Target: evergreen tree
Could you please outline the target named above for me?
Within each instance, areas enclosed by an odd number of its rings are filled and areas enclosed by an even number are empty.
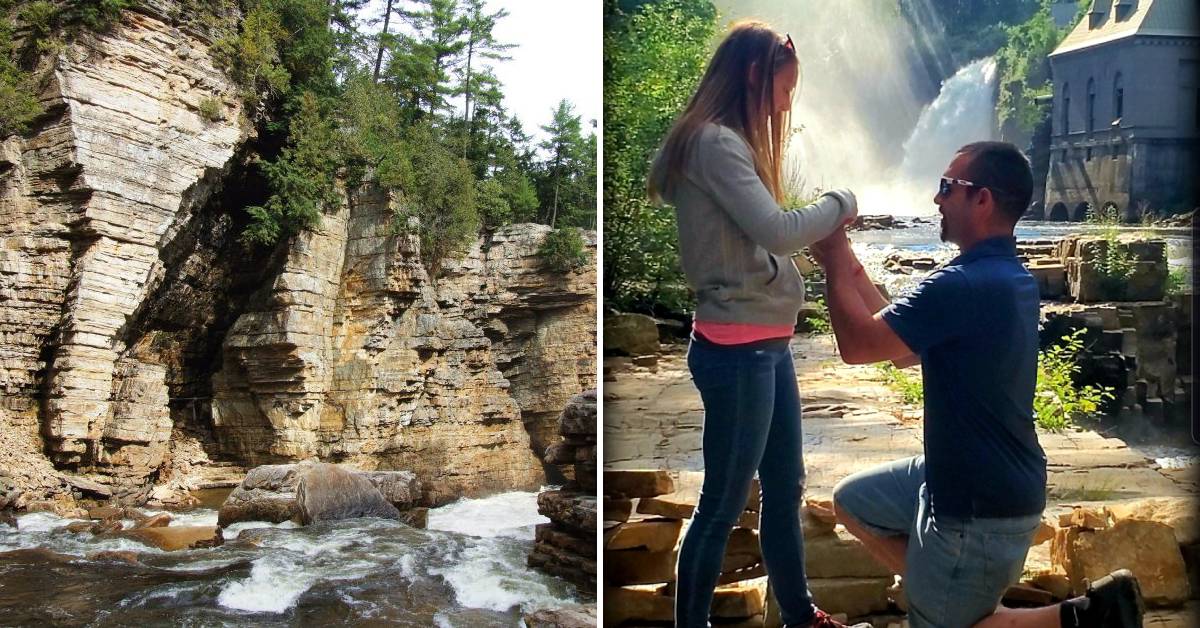
[[[573,106],[564,98],[559,103],[553,112],[551,122],[540,127],[549,136],[538,146],[549,154],[543,168],[543,178],[545,189],[542,199],[543,209],[547,211],[544,223],[555,226],[563,193],[564,184],[569,182],[574,172],[578,169],[583,147],[580,117],[573,114]]]

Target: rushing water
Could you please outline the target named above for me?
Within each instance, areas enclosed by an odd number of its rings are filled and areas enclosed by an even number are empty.
[[[566,582],[525,567],[536,524],[548,521],[537,513],[535,493],[512,492],[477,500],[464,500],[430,511],[428,530],[415,529],[392,521],[363,519],[299,527],[294,524],[238,523],[225,529],[225,546],[169,553],[126,539],[68,532],[71,521],[46,512],[21,515],[16,530],[0,524],[0,625],[93,626],[267,626],[394,625],[457,627],[518,626],[523,611],[574,604],[574,588]],[[173,514],[172,525],[216,525],[217,512],[209,507]],[[137,551],[137,564],[88,558],[101,549]]]
[[[949,260],[958,254],[958,247],[940,241],[940,215],[921,217],[921,222],[904,228],[853,232],[851,236],[856,253],[874,280],[884,284],[891,295],[898,295],[914,287],[928,272],[917,271],[910,275],[892,273],[883,269],[883,263],[889,255],[897,251],[927,255],[940,264]],[[1191,279],[1192,241],[1188,229],[1151,229],[1132,227],[1121,227],[1121,231],[1152,234],[1166,240],[1169,269],[1182,273],[1186,280]],[[1015,235],[1019,241],[1036,240],[1056,240],[1072,234],[1099,232],[1102,228],[1091,224],[1023,220],[1017,224]]]

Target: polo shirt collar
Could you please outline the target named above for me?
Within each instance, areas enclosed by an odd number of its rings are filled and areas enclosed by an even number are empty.
[[[986,257],[1001,256],[1016,257],[1016,238],[1012,236],[997,236],[979,242],[969,249],[956,257],[950,263],[956,265],[968,263]]]

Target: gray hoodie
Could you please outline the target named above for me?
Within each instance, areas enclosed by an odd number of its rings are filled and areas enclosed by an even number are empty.
[[[767,325],[794,325],[803,300],[803,281],[789,255],[831,234],[854,209],[854,196],[847,191],[827,192],[811,205],[791,211],[782,211],[755,171],[750,147],[736,131],[714,123],[704,126],[692,142],[683,175],[663,197],[676,209],[682,268],[697,297],[696,320]]]

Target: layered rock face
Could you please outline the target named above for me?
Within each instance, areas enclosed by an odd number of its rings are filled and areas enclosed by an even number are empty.
[[[42,99],[48,110],[27,135],[0,142],[0,466],[31,499],[72,491],[143,501],[154,478],[182,491],[194,485],[187,475],[213,459],[250,465],[320,458],[368,469],[408,469],[418,474],[429,505],[500,489],[535,488],[546,479],[536,451],[556,426],[555,417],[573,394],[595,385],[595,266],[562,276],[545,271],[536,252],[549,227],[518,224],[480,237],[461,258],[448,260],[435,282],[421,265],[418,239],[397,233],[392,224],[393,200],[371,187],[347,192],[342,208],[323,217],[322,226],[272,250],[244,249],[237,239],[246,221],[245,206],[262,202],[265,191],[248,158],[253,151],[234,88],[209,59],[210,37],[175,28],[154,3],[126,13],[112,34],[84,34],[57,55]],[[222,105],[222,120],[210,121],[199,115],[200,103],[211,98]]]
[[[23,445],[2,455],[17,458],[46,485],[46,465],[28,461],[41,455],[42,447],[56,464],[76,468],[136,468],[141,475],[161,464],[173,426],[168,406],[167,365],[148,353],[148,344],[129,342],[128,326],[163,282],[166,269],[162,252],[197,214],[244,135],[234,123],[206,121],[198,111],[204,98],[222,102],[226,120],[237,120],[240,105],[229,82],[208,57],[210,41],[167,25],[164,18],[129,12],[114,34],[83,36],[42,64],[49,79],[41,96],[46,112],[28,137],[7,137],[0,154],[0,332],[0,428]]]
[[[544,434],[545,409],[594,382],[594,270],[551,278],[541,271],[535,249],[550,228],[539,225],[511,225],[478,242],[463,259],[450,261],[435,285],[427,276],[414,238],[392,234],[390,199],[373,189],[363,189],[336,213],[325,217],[320,231],[299,236],[265,297],[237,320],[225,339],[222,370],[213,377],[213,424],[224,453],[255,464],[314,457],[350,462],[362,468],[397,468],[415,471],[426,486],[425,501],[432,506],[460,496],[514,488],[535,489],[546,478],[530,443],[530,434]],[[528,432],[521,418],[532,419]]]

